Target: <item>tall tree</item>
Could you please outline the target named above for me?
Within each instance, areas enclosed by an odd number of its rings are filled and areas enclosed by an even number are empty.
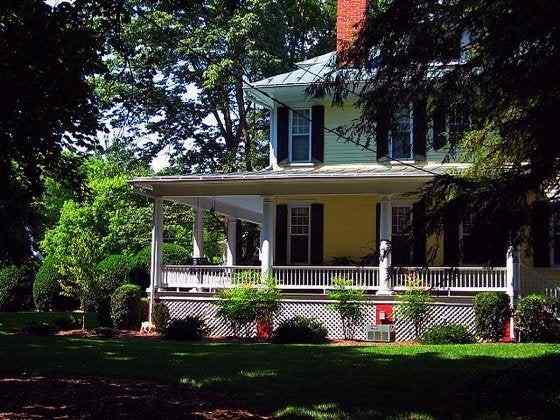
[[[513,0],[468,0],[434,1],[393,0],[371,2],[364,26],[354,46],[348,48],[339,74],[346,75],[331,83],[323,83],[315,89],[315,94],[331,90],[340,98],[349,94],[349,82],[356,81],[356,73],[344,70],[357,67],[362,70],[358,76],[365,83],[351,86],[358,93],[362,116],[355,129],[366,138],[374,138],[380,122],[403,104],[427,99],[427,117],[436,124],[440,107],[456,106],[470,111],[472,127],[464,136],[451,136],[449,130],[443,130],[443,140],[448,143],[448,161],[462,152],[462,158],[472,162],[473,166],[465,172],[436,177],[422,192],[428,209],[429,231],[439,231],[445,218],[471,213],[474,223],[485,225],[487,242],[505,235],[519,241],[534,212],[532,198],[547,195],[555,199],[559,193],[560,143],[556,140],[558,111],[560,102],[560,4],[552,0],[525,2]]]
[[[86,24],[85,16],[73,5],[66,3],[54,8],[39,0],[5,0],[0,7],[0,89],[2,96],[0,107],[0,136],[2,144],[0,148],[0,255],[0,262],[20,262],[30,255],[38,232],[37,202],[41,196],[43,184],[41,177],[47,170],[51,175],[66,172],[66,160],[61,157],[63,149],[79,148],[83,150],[93,146],[92,137],[96,132],[98,111],[92,88],[86,78],[102,69],[101,43]]]

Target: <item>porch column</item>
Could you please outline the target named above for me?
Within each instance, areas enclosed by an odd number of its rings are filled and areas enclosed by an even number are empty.
[[[203,238],[203,217],[204,219],[203,209],[197,207],[193,207],[193,228],[192,232],[193,238],[193,256],[192,254],[194,260],[202,258],[204,255],[203,247],[204,249]]]
[[[162,273],[161,266],[162,257],[161,256],[162,234],[162,200],[159,198],[155,198],[153,205],[152,233],[151,244],[151,258],[150,281],[149,315],[149,322],[152,322],[152,318],[153,308],[155,301],[157,289],[161,283],[161,277]]]
[[[513,308],[515,299],[519,291],[520,273],[519,251],[517,247],[510,245],[507,250],[506,261],[506,292],[510,299],[511,308]],[[514,327],[514,318],[510,317],[510,339],[515,340]]]
[[[261,227],[261,250],[260,254],[261,258],[261,273],[263,277],[271,273],[272,271],[273,261],[272,250],[274,215],[273,208],[274,210],[272,199],[269,197],[263,197],[263,223]]]
[[[226,266],[233,266],[237,263],[236,259],[237,251],[237,219],[228,216],[226,219],[227,241],[226,242]]]
[[[393,293],[390,279],[391,257],[391,245],[392,223],[392,203],[390,197],[386,197],[381,201],[380,208],[380,231],[379,235],[380,240],[379,251],[379,280],[380,288],[377,294],[380,295],[390,295]]]

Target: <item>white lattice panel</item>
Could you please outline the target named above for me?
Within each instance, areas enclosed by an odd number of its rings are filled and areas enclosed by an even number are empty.
[[[432,326],[445,323],[452,324],[460,324],[466,326],[471,333],[474,333],[475,328],[474,315],[474,311],[472,305],[431,305],[430,310],[430,314],[424,326],[424,330]],[[396,341],[409,341],[415,339],[414,332],[414,328],[412,322],[403,320],[398,318],[398,309],[395,323],[396,331]]]

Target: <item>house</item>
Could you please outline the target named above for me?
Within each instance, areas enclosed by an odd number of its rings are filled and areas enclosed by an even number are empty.
[[[152,198],[154,205],[150,301],[160,300],[168,305],[174,318],[189,314],[204,314],[216,335],[227,334],[228,328],[215,317],[215,291],[231,285],[233,276],[240,271],[272,273],[283,293],[282,318],[300,314],[318,317],[326,324],[332,337],[341,335],[341,326],[326,306],[325,294],[335,277],[344,277],[368,292],[368,320],[358,333],[363,338],[369,327],[391,316],[395,302],[394,295],[405,288],[411,273],[435,294],[432,322],[454,321],[473,327],[472,294],[481,291],[504,291],[513,300],[518,294],[553,286],[557,274],[549,267],[536,268],[529,257],[520,258],[518,250],[504,246],[494,251],[503,257],[501,266],[486,267],[480,263],[485,256],[478,255],[475,228],[468,220],[450,222],[442,237],[427,237],[422,220],[423,208],[416,202],[415,193],[436,175],[466,168],[465,162],[442,163],[446,152],[445,135],[456,135],[469,128],[469,118],[462,110],[448,109],[435,121],[424,121],[419,105],[404,106],[397,117],[398,125],[382,133],[375,151],[357,145],[337,128],[350,125],[360,112],[349,103],[342,107],[332,106],[329,98],[317,99],[306,95],[306,88],[336,67],[337,51],[298,63],[293,71],[251,83],[245,91],[253,101],[271,110],[270,166],[263,170],[245,173],[150,177],[133,179],[133,185],[141,193]],[[182,203],[194,208],[193,249],[194,266],[163,266],[161,257],[162,229],[162,204],[164,200]],[[224,216],[227,227],[227,255],[223,266],[201,265],[204,255],[202,228],[204,211],[210,209]],[[259,266],[237,266],[237,220],[259,224],[261,233]],[[366,0],[338,0],[337,46],[351,42],[355,29],[365,12]],[[412,326],[397,320],[397,339],[404,340],[411,337]],[[552,264],[560,263],[560,251],[553,245],[549,253]],[[560,228],[551,233],[559,237]],[[413,240],[407,235],[412,228]]]

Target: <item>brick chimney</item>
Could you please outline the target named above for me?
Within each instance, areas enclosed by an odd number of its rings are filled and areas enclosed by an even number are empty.
[[[339,54],[352,43],[365,17],[367,8],[367,0],[337,0],[337,53]]]

